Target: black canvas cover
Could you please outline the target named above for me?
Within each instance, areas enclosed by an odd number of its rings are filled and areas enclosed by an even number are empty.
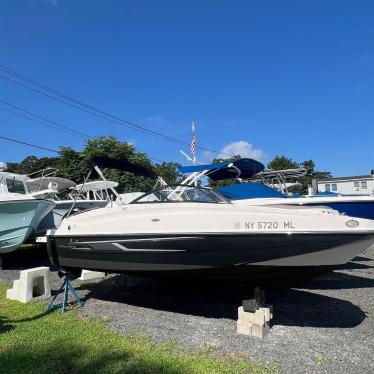
[[[93,156],[90,160],[90,164],[92,167],[96,166],[104,168],[109,168],[121,170],[127,172],[146,177],[153,178],[157,178],[156,173],[151,169],[142,165],[135,164],[130,162],[126,160],[122,160],[101,156]]]

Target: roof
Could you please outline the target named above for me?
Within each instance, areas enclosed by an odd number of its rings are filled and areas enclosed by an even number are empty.
[[[359,176],[355,176],[339,177],[335,177],[320,179],[317,180],[317,183],[332,181],[347,180],[355,180],[370,179],[374,179],[374,176],[372,175],[363,175]]]

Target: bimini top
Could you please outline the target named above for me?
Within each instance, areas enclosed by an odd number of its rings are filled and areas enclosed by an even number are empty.
[[[30,192],[34,192],[50,188],[50,183],[57,183],[57,189],[58,191],[62,191],[66,189],[73,188],[76,186],[76,183],[66,178],[58,177],[53,177],[45,176],[47,177],[42,177],[30,179],[26,182],[28,189]]]
[[[71,188],[73,190],[81,192],[94,191],[99,191],[108,189],[115,188],[117,187],[119,183],[118,182],[97,180],[98,181],[93,181],[87,182],[84,184],[79,184]]]
[[[116,169],[142,176],[148,177],[156,179],[157,177],[156,173],[148,167],[137,164],[134,164],[126,160],[122,160],[101,156],[94,156],[90,158],[90,163],[92,167],[98,166],[99,167],[109,168]]]
[[[243,183],[235,184],[225,187],[218,189],[221,194],[227,198],[233,200],[237,200],[257,198],[269,198],[273,197],[278,198],[287,198],[281,192],[275,189],[261,183],[247,182],[249,183]]]
[[[245,179],[251,178],[256,174],[264,170],[265,166],[258,161],[252,159],[246,158],[241,159],[229,162],[224,162],[212,164],[201,165],[187,166],[178,168],[181,173],[185,174],[197,172],[201,172],[206,170],[210,172],[206,174],[213,180],[221,180],[234,178],[239,177]]]

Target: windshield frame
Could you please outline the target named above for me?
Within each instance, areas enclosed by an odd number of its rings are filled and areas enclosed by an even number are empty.
[[[215,204],[232,204],[230,201],[218,192],[210,188],[180,184],[171,184],[173,185],[162,186],[145,193],[138,197],[128,204],[135,204],[158,203],[192,203]],[[191,200],[183,199],[182,196],[187,190],[193,190],[197,190],[201,192],[212,201]],[[144,198],[153,194],[157,194],[158,193],[163,196],[166,200],[140,201]],[[169,193],[164,195],[161,191],[167,189],[171,189]],[[177,194],[177,199],[172,199],[171,196],[173,194]]]

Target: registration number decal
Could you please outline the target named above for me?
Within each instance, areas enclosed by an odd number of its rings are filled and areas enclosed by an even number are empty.
[[[295,227],[292,221],[284,221],[280,222],[276,221],[256,221],[258,222],[253,221],[245,222],[244,226],[245,228],[246,229],[254,230],[255,229],[263,230],[282,229],[295,229]]]

